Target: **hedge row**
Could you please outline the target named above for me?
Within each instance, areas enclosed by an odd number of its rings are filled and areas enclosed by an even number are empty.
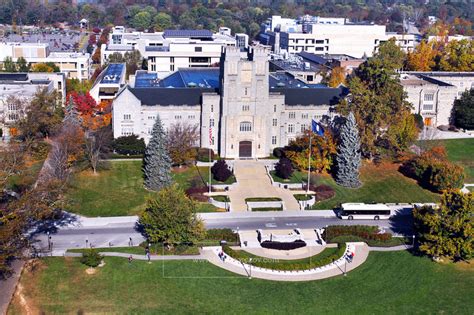
[[[206,230],[205,240],[212,240],[219,241],[224,240],[228,242],[239,242],[239,235],[236,233],[231,229],[225,228],[221,228],[223,229],[212,229]]]
[[[389,241],[392,237],[392,234],[388,233],[378,233],[378,226],[372,226],[356,225],[350,226],[336,225],[327,227],[324,232],[323,237],[327,242],[333,242],[333,239],[340,236],[353,236],[358,237],[358,240],[362,239],[363,240]]]
[[[247,198],[246,197],[245,202],[267,202],[278,201],[282,201],[282,199],[278,197],[250,197],[252,198]]]
[[[327,248],[322,252],[314,256],[305,259],[290,261],[281,261],[274,259],[270,259],[262,257],[250,255],[241,251],[236,251],[227,246],[222,247],[224,252],[231,257],[244,263],[250,263],[250,258],[252,258],[251,265],[253,266],[275,270],[287,271],[308,270],[327,265],[342,257],[346,249],[345,243],[338,244],[338,248]]]

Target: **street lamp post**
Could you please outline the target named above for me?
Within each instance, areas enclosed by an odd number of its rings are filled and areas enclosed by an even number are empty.
[[[88,246],[89,239],[88,241],[87,237],[85,241],[86,245],[85,247],[87,248]]]
[[[48,245],[48,250],[51,250],[51,238],[50,233],[51,232],[47,231]]]
[[[413,233],[412,238],[412,247],[414,247],[415,243],[415,236]]]
[[[249,279],[252,279],[251,271],[252,263],[251,265],[252,259],[253,258],[249,258]]]

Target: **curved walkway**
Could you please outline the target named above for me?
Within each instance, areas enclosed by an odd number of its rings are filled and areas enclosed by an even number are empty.
[[[290,260],[302,259],[316,255],[323,251],[326,248],[323,246],[307,246],[291,250],[278,250],[263,248],[250,248],[248,247],[243,250],[251,254],[265,258],[273,259]]]
[[[208,261],[217,266],[227,270],[244,276],[257,278],[276,281],[310,281],[328,278],[344,274],[360,266],[367,258],[369,251],[369,247],[364,243],[347,243],[349,249],[355,253],[355,256],[351,263],[347,262],[345,258],[346,254],[335,262],[331,264],[310,270],[298,271],[279,271],[251,266],[240,262],[226,255],[226,258],[224,262],[218,257],[218,253],[221,251],[221,247],[209,247],[204,249],[202,253]]]
[[[297,271],[283,271],[273,270],[252,266],[238,261],[227,255],[224,262],[219,256],[223,249],[219,246],[202,248],[199,255],[151,255],[150,260],[155,261],[184,260],[206,260],[216,266],[237,274],[251,278],[256,278],[275,281],[310,281],[323,279],[343,275],[353,270],[363,264],[366,260],[370,251],[398,251],[410,249],[413,247],[411,246],[379,247],[369,247],[366,243],[360,242],[347,243],[348,247],[344,256],[333,263],[324,266],[309,270]],[[107,256],[127,258],[131,256],[135,260],[147,261],[149,259],[144,255],[114,252],[101,252],[102,255]],[[353,252],[355,255],[351,263],[346,260],[346,256],[349,252]],[[63,256],[74,257],[80,257],[82,253],[67,253]],[[263,257],[261,253],[254,253]],[[298,259],[295,255],[291,259]]]

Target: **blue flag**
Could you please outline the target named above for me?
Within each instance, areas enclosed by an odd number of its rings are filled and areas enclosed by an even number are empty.
[[[324,135],[324,129],[320,123],[319,123],[314,120],[312,120],[311,127],[312,132],[316,133],[317,135],[322,136]]]

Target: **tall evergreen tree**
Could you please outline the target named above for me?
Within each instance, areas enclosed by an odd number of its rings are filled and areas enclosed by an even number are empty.
[[[65,108],[65,115],[63,121],[64,125],[71,124],[75,126],[80,126],[82,122],[82,117],[81,119],[80,114],[76,107],[76,105],[72,96],[73,95],[71,95],[67,104]]]
[[[352,188],[360,187],[361,183],[359,179],[359,168],[361,164],[360,143],[360,139],[357,125],[355,119],[354,114],[350,112],[344,124],[341,128],[340,135],[340,142],[338,148],[338,153],[336,158],[337,166],[336,181],[339,185]]]
[[[143,169],[144,173],[144,183],[146,188],[151,190],[158,191],[170,185],[172,181],[170,172],[171,166],[171,159],[167,151],[167,137],[160,118],[158,116],[152,130],[152,136],[145,152]]]

